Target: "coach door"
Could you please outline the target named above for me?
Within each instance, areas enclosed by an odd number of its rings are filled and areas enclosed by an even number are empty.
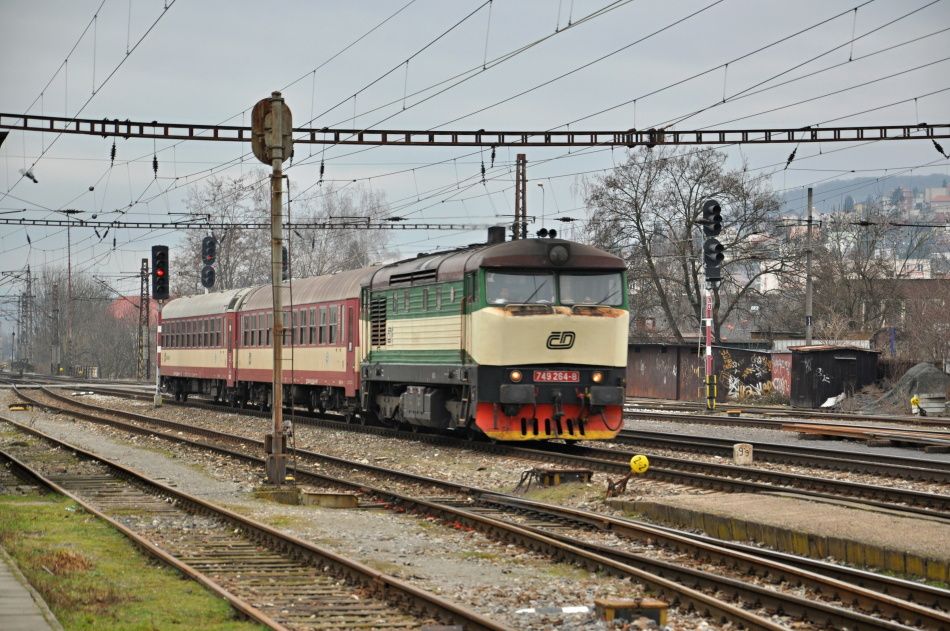
[[[344,328],[344,340],[346,353],[345,366],[345,375],[344,379],[347,396],[354,396],[356,387],[355,381],[356,371],[356,350],[358,345],[358,341],[356,335],[356,313],[353,304],[347,304],[342,308],[346,312],[341,314],[341,322]]]
[[[235,354],[234,343],[235,336],[234,331],[236,324],[236,314],[233,312],[226,314],[226,341],[227,381],[227,387],[234,387],[235,380],[234,375],[235,371],[234,366],[234,358]]]

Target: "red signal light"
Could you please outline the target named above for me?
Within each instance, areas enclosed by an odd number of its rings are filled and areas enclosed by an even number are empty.
[[[165,275],[165,270],[161,268],[158,268],[155,272],[156,276],[160,277],[164,277]]]

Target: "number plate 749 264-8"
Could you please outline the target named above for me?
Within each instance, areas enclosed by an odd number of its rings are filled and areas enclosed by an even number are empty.
[[[559,382],[576,383],[580,381],[580,376],[579,371],[559,370],[535,370],[533,377],[534,382]]]

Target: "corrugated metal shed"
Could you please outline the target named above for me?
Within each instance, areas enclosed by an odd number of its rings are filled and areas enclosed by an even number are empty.
[[[878,352],[851,346],[824,345],[819,345],[791,347],[792,363],[791,404],[796,407],[819,408],[827,401],[842,394],[850,395],[862,387],[873,383],[876,379]]]
[[[823,339],[815,340],[816,344],[830,345],[835,346],[846,346],[870,350],[870,338],[866,339]],[[789,352],[790,348],[804,345],[806,341],[802,338],[789,338],[785,339],[776,339],[772,341],[772,350],[775,352]]]

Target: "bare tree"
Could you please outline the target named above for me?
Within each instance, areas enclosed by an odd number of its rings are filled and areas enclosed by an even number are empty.
[[[223,230],[214,224],[229,223],[268,223],[270,218],[270,197],[268,180],[261,172],[234,179],[211,179],[203,189],[192,192],[187,206],[192,217],[208,217],[209,229],[189,231],[175,258],[175,294],[190,294],[200,291],[201,241],[210,234],[218,240],[215,289],[228,289],[270,282],[270,231],[234,227]],[[358,268],[383,259],[386,255],[387,234],[363,229],[327,230],[311,228],[285,229],[285,242],[288,248],[293,276],[299,278]],[[316,223],[333,220],[340,221],[378,220],[390,213],[382,193],[366,187],[355,186],[342,191],[328,185],[309,197],[297,199],[292,195],[283,215],[293,223]]]
[[[628,261],[634,320],[650,313],[659,314],[661,332],[683,342],[684,328],[698,329],[702,316],[704,285],[702,255],[701,206],[706,199],[717,198],[723,206],[724,231],[719,238],[727,250],[722,285],[714,292],[714,333],[718,340],[722,323],[737,316],[771,289],[763,284],[763,280],[784,275],[800,253],[786,246],[781,232],[774,226],[780,204],[763,177],[751,177],[745,170],[728,170],[725,166],[726,154],[717,150],[684,151],[669,147],[631,150],[626,160],[607,174],[585,183],[585,193],[588,210],[587,234],[590,242],[620,255]]]

